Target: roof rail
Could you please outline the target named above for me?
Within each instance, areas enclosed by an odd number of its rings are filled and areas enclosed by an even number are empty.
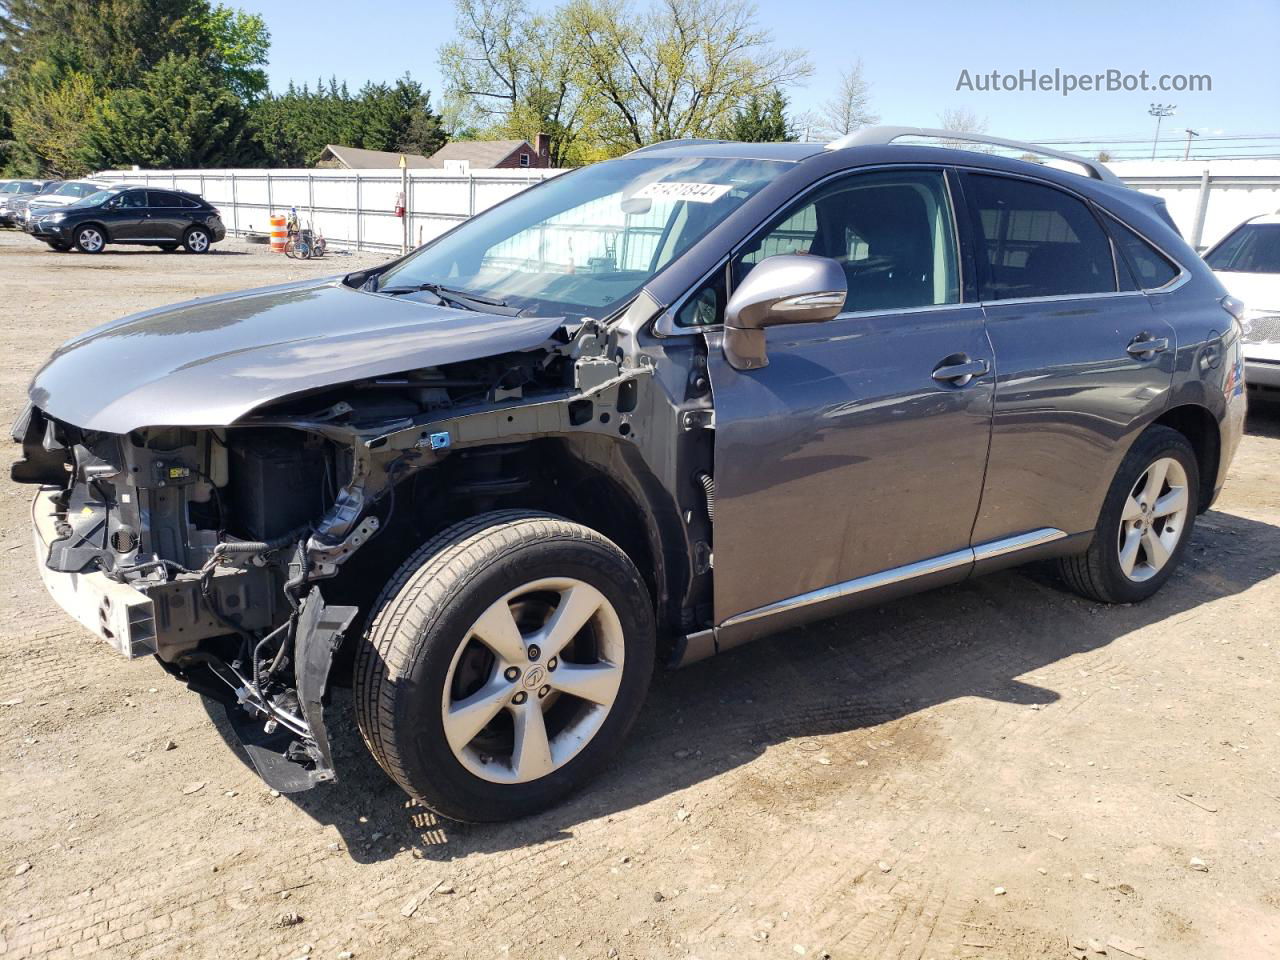
[[[733,142],[725,139],[688,137],[689,138],[675,138],[648,144],[630,151],[628,155],[633,155],[653,150],[679,145],[720,144]]]
[[[1031,143],[989,136],[985,134],[928,128],[893,126],[872,126],[852,132],[827,144],[825,149],[834,150],[857,146],[885,145],[904,137],[916,137],[978,143],[1005,147],[1069,162],[1083,167],[1092,178],[1108,183],[1121,184],[1121,180],[1101,162],[1066,152],[1056,150]]]

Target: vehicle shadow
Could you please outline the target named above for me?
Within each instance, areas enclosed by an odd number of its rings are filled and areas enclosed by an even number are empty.
[[[328,714],[339,784],[289,797],[306,814],[339,830],[352,860],[376,863],[411,847],[423,858],[446,861],[543,842],[569,835],[578,824],[632,808],[722,774],[754,759],[767,748],[797,739],[873,727],[957,698],[978,697],[1015,704],[1052,704],[1061,697],[1057,691],[1018,679],[1058,660],[1102,647],[1135,630],[1178,619],[1215,600],[1239,593],[1280,571],[1280,527],[1212,510],[1200,518],[1181,568],[1160,593],[1145,604],[1113,607],[1092,603],[1067,592],[1051,569],[1043,565],[1007,571],[778,635],[678,671],[659,671],[629,742],[603,777],[551,811],[510,824],[464,825],[441,819],[408,800],[371,759],[356,732],[349,691],[337,691]]]

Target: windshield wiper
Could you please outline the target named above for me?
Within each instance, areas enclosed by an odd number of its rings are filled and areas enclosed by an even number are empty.
[[[429,292],[445,303],[478,312],[496,312],[512,315],[519,315],[520,309],[511,307],[503,300],[482,295],[432,282],[424,282],[415,285],[378,288],[376,292],[389,295],[399,295],[417,292]]]

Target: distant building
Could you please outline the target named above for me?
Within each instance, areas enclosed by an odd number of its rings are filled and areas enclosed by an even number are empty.
[[[381,169],[398,168],[402,154],[390,151],[379,151],[329,144],[323,150],[317,163],[316,167],[355,169]],[[440,164],[432,164],[432,158],[419,154],[403,154],[408,168],[429,168]]]
[[[545,134],[538,134],[533,145],[526,140],[479,140],[457,141],[449,143],[429,157],[411,153],[403,154],[409,169],[492,169],[547,168],[549,164],[549,137]],[[398,168],[402,154],[394,151],[379,151],[329,144],[321,153],[316,167],[355,169],[385,169]]]
[[[427,159],[426,166],[436,168],[460,166],[475,169],[546,168],[549,164],[549,136],[540,133],[535,139],[537,145],[532,145],[526,140],[453,141],[444,146]]]

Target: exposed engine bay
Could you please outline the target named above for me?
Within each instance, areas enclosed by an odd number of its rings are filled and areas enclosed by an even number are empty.
[[[559,331],[543,348],[363,379],[268,403],[228,426],[139,428],[126,433],[93,432],[59,420],[32,405],[14,427],[24,455],[13,467],[13,479],[43,486],[33,511],[46,584],[62,605],[128,657],[152,655],[199,692],[220,699],[262,777],[282,791],[304,789],[334,776],[321,705],[337,646],[398,561],[434,531],[477,510],[514,503],[552,507],[595,495],[588,480],[575,490],[573,461],[610,456],[619,438],[628,438],[641,389],[654,370],[649,357],[625,361],[600,324],[590,320]],[[559,435],[588,434],[570,450],[554,450]],[[567,464],[551,473],[539,465],[558,458]],[[609,444],[592,444],[591,433],[608,436]],[[373,540],[384,541],[377,551],[360,552]]]

